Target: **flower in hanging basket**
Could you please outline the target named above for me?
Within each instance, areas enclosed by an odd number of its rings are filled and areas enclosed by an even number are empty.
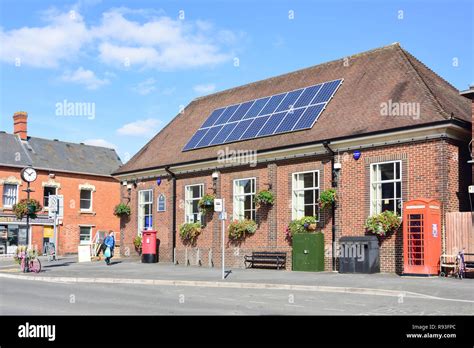
[[[378,214],[368,217],[365,224],[365,228],[367,232],[375,234],[383,237],[390,233],[397,231],[401,225],[401,218],[394,212],[388,210]]]
[[[184,244],[188,244],[195,245],[198,236],[200,235],[201,231],[201,225],[200,221],[195,223],[186,223],[182,224],[179,228],[180,237],[182,238]]]
[[[268,190],[260,190],[255,196],[255,201],[258,206],[265,205],[266,205],[270,206],[274,204],[274,195],[272,191]]]
[[[120,217],[124,216],[128,216],[132,213],[131,212],[130,206],[124,203],[120,203],[114,207],[114,215]]]
[[[212,194],[206,194],[199,200],[198,204],[200,211],[204,213],[204,214],[213,213],[214,211],[214,202],[215,196]]]
[[[13,211],[18,219],[23,219],[23,217],[27,216],[32,219],[34,219],[37,217],[36,213],[40,211],[42,208],[41,204],[37,200],[33,199],[22,199],[22,200],[13,206]]]
[[[233,241],[243,240],[249,235],[253,235],[257,229],[257,225],[255,221],[247,219],[239,220],[235,220],[228,226],[229,239]]]
[[[319,206],[323,209],[330,208],[336,202],[337,198],[336,191],[333,187],[329,189],[325,190],[320,193],[319,202]]]

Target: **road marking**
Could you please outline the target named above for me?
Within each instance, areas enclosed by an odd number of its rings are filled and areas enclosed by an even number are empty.
[[[257,301],[247,301],[250,303],[261,304],[265,304],[265,302]]]
[[[299,285],[289,284],[253,283],[223,282],[213,281],[201,281],[169,280],[137,279],[115,278],[91,278],[69,277],[55,277],[41,276],[19,275],[9,274],[0,272],[0,277],[5,278],[35,281],[54,282],[75,283],[79,282],[84,283],[99,283],[132,284],[171,286],[179,286],[194,287],[213,288],[254,289],[281,290],[301,291],[312,292],[322,292],[381,296],[398,297],[402,294],[404,298],[415,298],[457,302],[470,303],[474,303],[474,300],[446,298],[439,297],[407,291],[380,289],[326,286]]]
[[[305,306],[299,305],[289,304],[285,304],[285,306],[294,307],[305,308]]]
[[[237,301],[235,299],[225,298],[217,298],[220,300],[233,301]]]
[[[345,310],[332,308],[323,308],[323,310],[334,311],[345,312]]]

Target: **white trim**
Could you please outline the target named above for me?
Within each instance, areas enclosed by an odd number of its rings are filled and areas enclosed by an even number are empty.
[[[204,195],[204,183],[199,183],[197,184],[193,184],[185,185],[184,188],[184,205],[185,203],[184,210],[184,223],[191,222],[188,220],[188,216],[186,210],[188,202],[189,201],[191,201],[191,211],[192,209],[192,203],[195,199],[199,201]],[[186,197],[188,190],[189,187],[193,187],[194,186],[199,186],[200,188],[200,197],[197,199],[193,198],[189,199]],[[192,222],[201,222],[202,218],[202,214],[198,211],[198,221],[194,221]],[[194,212],[193,215],[193,220],[194,220]]]
[[[137,235],[141,235],[142,231],[140,231],[140,193],[143,192],[150,192],[150,201],[144,204],[151,204],[150,214],[149,215],[151,216],[152,224],[151,229],[153,226],[154,221],[153,216],[153,189],[144,189],[142,190],[138,190],[137,195]],[[145,229],[145,226],[143,226],[143,229]],[[142,216],[145,217],[145,216],[146,215]]]
[[[411,129],[366,136],[335,141],[331,142],[331,146],[335,152],[340,151],[340,152],[375,148],[379,146],[396,145],[418,141],[443,138],[458,139],[468,138],[470,135],[469,131],[457,125],[449,124],[435,126],[423,127]],[[297,158],[314,155],[321,155],[327,153],[321,142],[309,145],[289,147],[283,149],[261,152],[258,156],[258,163],[265,163],[271,161],[286,159]],[[237,165],[231,164],[224,165],[216,159],[188,164],[179,164],[173,165],[169,168],[176,174],[182,174],[213,170],[234,167]],[[158,177],[162,177],[168,175],[163,166],[155,169],[141,170],[132,173],[120,174],[113,176],[118,180],[124,180],[145,179]]]
[[[232,218],[233,220],[237,219],[236,216],[236,206],[235,202],[236,196],[244,196],[242,197],[250,196],[251,202],[251,209],[250,207],[251,217],[253,214],[253,219],[250,220],[256,221],[256,210],[255,195],[257,192],[257,186],[256,188],[257,182],[256,177],[247,177],[245,178],[241,178],[233,179],[233,198],[232,202],[233,206],[233,214]],[[236,182],[239,181],[243,181],[245,180],[249,180],[254,182],[254,192],[241,194],[236,195]],[[245,206],[243,212],[245,216]],[[252,183],[251,185],[251,190],[252,188]]]
[[[83,212],[92,212],[93,210],[93,192],[95,191],[91,190],[82,188],[81,190],[80,188],[79,207],[80,211]],[[89,191],[90,193],[90,208],[86,209],[82,209],[81,206],[81,200],[82,202],[81,196],[81,192],[84,191]]]
[[[313,197],[313,205],[317,205],[320,195],[321,188],[320,177],[320,170],[318,169],[314,169],[316,170],[311,170],[291,173],[292,188],[291,191],[291,208],[292,220],[299,218],[295,216],[295,208],[294,194],[295,190],[298,191],[313,190],[318,190],[318,197]],[[309,173],[317,173],[317,177],[318,183],[317,187],[314,186],[310,188],[296,189],[295,186],[295,181],[296,183],[295,177],[298,175],[302,174],[306,174]],[[320,221],[321,209],[318,209],[318,214],[315,219],[319,222]],[[314,178],[313,180],[313,186],[314,184]]]
[[[79,225],[79,241],[79,245],[91,245],[92,243],[93,230],[93,226],[85,225]],[[89,230],[89,241],[87,243],[83,243],[81,240],[81,228],[88,228]]]
[[[381,212],[374,212],[373,207],[373,203],[372,205],[374,199],[373,194],[373,185],[388,183],[400,183],[400,200],[402,205],[400,209],[401,216],[403,213],[403,165],[402,160],[393,160],[391,161],[387,161],[370,163],[369,176],[370,180],[369,187],[370,193],[369,197],[370,201],[370,216]],[[400,175],[399,179],[396,179],[397,174],[396,171],[396,165],[394,165],[394,179],[388,180],[377,181],[373,182],[372,175],[373,167],[385,164],[394,164],[399,162],[400,171]],[[393,200],[396,205],[397,195],[396,185],[394,185],[394,196]]]

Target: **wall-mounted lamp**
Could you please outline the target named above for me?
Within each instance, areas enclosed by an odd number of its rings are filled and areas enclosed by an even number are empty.
[[[123,187],[124,186],[127,186],[127,181],[126,180],[122,182]]]
[[[132,188],[132,184],[128,184],[126,185],[128,190],[131,190]]]
[[[55,174],[53,173],[49,173],[49,177],[53,179],[55,178]]]
[[[160,186],[162,181],[161,178],[157,178],[156,182],[158,186]]]
[[[354,151],[353,156],[354,159],[357,160],[361,157],[361,152],[357,150],[358,151]]]
[[[218,171],[214,171],[212,174],[212,178],[213,180],[217,180],[219,177],[219,173]]]

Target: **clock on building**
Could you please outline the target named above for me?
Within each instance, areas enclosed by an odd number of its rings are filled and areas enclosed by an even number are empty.
[[[21,176],[23,180],[27,182],[31,182],[35,181],[37,177],[37,173],[35,169],[31,167],[25,167],[21,172]]]

